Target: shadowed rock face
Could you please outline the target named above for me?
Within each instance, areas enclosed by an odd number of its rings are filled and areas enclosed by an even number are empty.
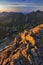
[[[41,30],[43,30],[43,24],[41,24],[39,25],[34,28],[29,30],[30,31],[26,30],[25,30],[17,35],[12,43],[6,48],[1,51],[0,52],[0,65],[43,65],[43,62],[41,52],[39,48],[40,47],[37,47],[35,38],[36,36],[35,35]],[[33,35],[32,36],[32,34],[33,34]]]

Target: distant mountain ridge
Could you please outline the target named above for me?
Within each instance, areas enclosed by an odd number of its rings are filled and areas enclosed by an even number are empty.
[[[43,24],[43,11],[35,11],[37,12],[33,12],[26,14],[24,14],[20,12],[21,13],[15,12],[4,12],[0,13],[0,38],[4,36],[1,35],[5,34],[4,35],[9,32],[15,31],[15,30],[19,32],[19,31],[23,31],[25,29],[30,29],[40,24]]]
[[[19,19],[18,21],[22,20],[23,17],[24,20],[23,21],[25,24],[26,18],[27,16],[27,21],[29,22],[30,21],[37,18],[38,19],[39,19],[43,18],[43,12],[41,11],[35,11],[37,12],[33,12],[26,14],[21,13],[17,12],[4,12],[0,13],[0,22],[4,22],[4,25],[6,23],[13,22],[11,21],[12,19],[14,23],[16,18],[16,20]],[[30,19],[31,19],[32,20],[30,20]],[[16,23],[17,23],[17,22],[16,21]]]

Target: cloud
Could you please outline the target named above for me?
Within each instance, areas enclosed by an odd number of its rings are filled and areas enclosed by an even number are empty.
[[[2,3],[4,4],[0,3],[0,11],[7,11],[20,12],[29,12],[38,10],[42,10],[43,12],[43,5],[39,5],[34,3],[28,3],[24,2],[22,3],[17,2],[13,3],[14,2],[10,3],[6,2],[8,3]]]
[[[34,3],[20,3],[16,2],[14,3],[5,3],[1,4],[0,2],[0,6],[9,7],[43,7],[43,5],[38,5]]]

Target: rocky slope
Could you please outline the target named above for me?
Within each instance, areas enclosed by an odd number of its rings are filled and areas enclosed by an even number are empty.
[[[17,31],[18,32],[23,31],[25,29],[30,29],[36,26],[37,25],[41,24],[42,22],[43,24],[43,11],[35,11],[37,12],[32,12],[28,14],[19,13],[9,12],[4,12],[0,13],[0,40],[3,39],[6,35],[8,33],[13,34],[11,32]],[[11,36],[11,35],[10,34],[10,36]]]
[[[42,32],[43,31],[43,24],[41,24],[29,30],[25,30],[23,32],[18,33],[18,35],[15,37],[14,41],[6,48],[1,51],[0,51],[0,65],[43,65],[43,55],[42,55],[43,54],[41,50],[42,50],[42,46],[41,47],[39,46],[40,43],[42,45],[43,44],[42,42],[41,43],[40,42],[38,43],[38,41],[37,40],[40,40],[41,38],[42,37],[43,40],[43,36],[40,37],[40,35],[43,35],[42,33],[39,32],[40,31]],[[38,36],[39,33],[39,36]],[[38,39],[36,40],[36,39]]]

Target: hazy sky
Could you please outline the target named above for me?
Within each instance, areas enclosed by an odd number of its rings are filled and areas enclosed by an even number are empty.
[[[39,10],[43,11],[43,0],[0,0],[0,12],[5,11],[10,12],[8,11],[19,12],[29,12]]]

